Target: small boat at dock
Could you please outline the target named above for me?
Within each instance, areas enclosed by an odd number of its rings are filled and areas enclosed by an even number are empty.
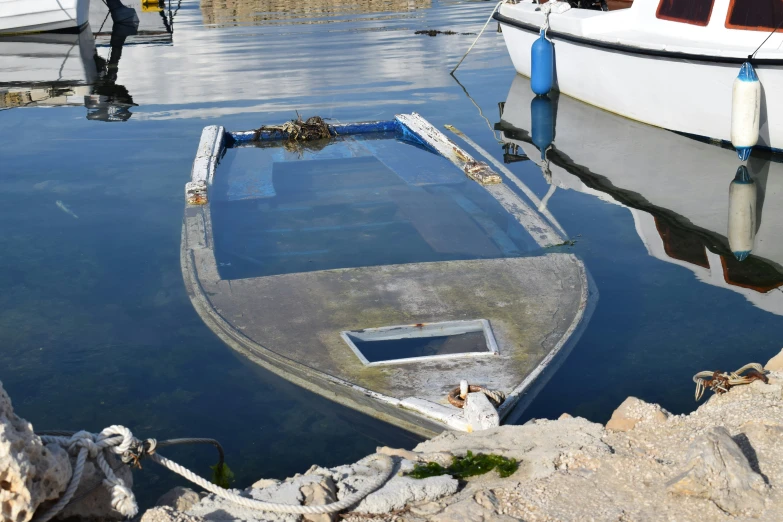
[[[90,0],[0,0],[0,34],[18,34],[48,32],[79,32],[87,26],[89,19]]]
[[[630,2],[611,2],[615,6],[624,8],[607,11],[572,8],[565,2],[542,4],[529,0],[503,3],[494,15],[501,27],[508,50],[517,72],[531,77],[531,48],[546,27],[546,37],[554,44],[554,73],[556,89],[581,101],[634,120],[683,133],[730,142],[732,123],[732,87],[741,65],[748,60],[752,64],[761,84],[758,147],[783,150],[783,97],[777,95],[783,88],[783,3],[748,0],[634,0]]]
[[[232,348],[267,369],[311,391],[349,407],[427,437],[447,429],[478,430],[447,397],[462,380],[500,392],[506,397],[496,410],[500,421],[514,418],[572,348],[588,321],[597,297],[584,264],[575,256],[555,248],[564,238],[488,166],[476,160],[416,114],[403,114],[390,121],[331,125],[325,138],[296,144],[286,125],[232,133],[214,125],[204,129],[186,191],[181,256],[183,277],[193,305],[205,323]]]

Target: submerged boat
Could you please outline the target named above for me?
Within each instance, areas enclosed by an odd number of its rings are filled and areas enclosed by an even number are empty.
[[[221,127],[205,127],[186,191],[181,257],[183,277],[193,305],[207,325],[232,348],[266,368],[311,391],[415,433],[432,435],[446,429],[479,429],[447,396],[463,380],[503,393],[506,397],[496,410],[498,421],[515,417],[579,338],[597,297],[581,260],[555,248],[564,238],[489,167],[477,161],[417,115],[400,115],[393,121],[329,126],[328,138],[298,145],[283,126],[247,132],[227,132]]]
[[[759,308],[783,316],[783,243],[778,236],[783,227],[783,210],[774,203],[783,198],[783,158],[779,155],[761,151],[755,152],[744,165],[740,163],[732,149],[630,120],[585,104],[565,95],[544,98],[533,95],[527,78],[517,76],[501,109],[500,121],[496,126],[504,143],[507,161],[528,160],[538,164],[550,188],[544,202],[549,201],[558,190],[576,190],[628,208],[634,219],[636,231],[650,255],[663,261],[687,268],[701,281],[742,295]],[[751,210],[748,215],[731,211],[737,206]]]
[[[87,26],[89,19],[89,12],[90,0],[0,0],[0,34],[16,34],[46,32],[79,32]]]
[[[775,94],[783,90],[783,4],[748,0],[635,0],[630,2],[612,2],[616,6],[625,8],[606,11],[586,9],[553,10],[548,16],[547,38],[554,43],[555,82],[559,91],[589,104],[644,123],[689,134],[726,141],[730,140],[733,84],[742,63],[749,60],[753,65],[761,83],[759,146],[783,150],[783,97]],[[531,47],[547,22],[544,7],[531,0],[504,3],[494,15],[501,26],[508,50],[517,72],[527,77],[531,76]]]

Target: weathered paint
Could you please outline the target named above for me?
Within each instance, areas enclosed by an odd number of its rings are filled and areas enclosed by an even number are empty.
[[[483,185],[496,184],[502,183],[502,179],[485,163],[476,161],[465,151],[459,147],[417,113],[401,114],[396,116],[397,120],[421,140],[461,169],[467,176]]]
[[[202,180],[197,181],[192,181],[185,184],[185,193],[186,203],[189,205],[202,205],[207,203],[207,183]]]
[[[223,126],[212,126],[204,127],[200,140],[191,172],[191,182],[185,185],[186,204],[202,205],[208,203],[208,185],[211,185],[220,156],[224,149],[225,137],[225,131]]]
[[[574,275],[585,269],[573,256],[558,254],[535,258],[459,261],[335,270],[232,281],[221,280],[215,261],[209,204],[200,191],[208,189],[224,148],[255,132],[227,134],[222,127],[212,126],[204,130],[189,184],[193,203],[186,206],[181,258],[188,294],[201,317],[225,342],[258,363],[301,386],[343,404],[421,434],[431,435],[445,428],[471,430],[461,411],[443,404],[443,389],[463,378],[512,392],[499,413],[504,417],[577,328],[583,318],[586,279]],[[437,362],[377,368],[364,367],[339,337],[339,332],[374,325],[416,323],[448,320],[455,318],[489,317],[501,352],[497,357]],[[474,160],[415,113],[392,122],[395,130],[443,155],[442,145],[451,143],[447,156],[474,179],[491,168]],[[251,315],[260,314],[269,317],[281,314],[287,319],[273,322],[266,327],[297,321],[290,318],[314,305],[316,311],[305,312],[309,322],[326,317],[331,324],[324,324],[299,342],[285,344],[301,348],[321,343],[324,349],[296,355],[297,350],[276,353],[277,333],[266,339],[263,328],[258,331]],[[516,194],[503,184],[491,184],[485,187],[543,246],[553,241],[540,219]],[[391,299],[386,308],[366,307],[367,296],[358,295],[356,290],[384,289],[383,281],[413,282],[407,290],[417,295],[394,297],[402,288],[385,288]],[[422,304],[421,291],[438,302],[425,309],[458,308],[427,315],[403,308]],[[519,325],[521,320],[551,322],[543,339],[534,340],[539,329]],[[436,131],[443,138],[434,143],[421,137],[424,129]],[[371,125],[383,122],[359,124],[359,131],[376,132]],[[561,296],[548,305],[545,296],[553,291]],[[406,119],[418,127],[417,133],[401,121]],[[486,296],[496,296],[503,304],[486,301]],[[497,387],[493,381],[503,378],[509,381]],[[515,379],[524,375],[528,377],[517,387]],[[546,281],[557,276],[559,284]],[[284,335],[298,335],[297,328]],[[440,376],[437,383],[432,382],[432,375]],[[503,364],[495,369],[495,358]]]
[[[452,125],[445,125],[446,128],[462,139],[490,162],[514,184],[515,184],[519,189],[547,219],[563,236],[568,236],[563,228],[546,207],[546,201],[541,201],[532,190],[529,189],[519,178],[492,155],[458,129]]]

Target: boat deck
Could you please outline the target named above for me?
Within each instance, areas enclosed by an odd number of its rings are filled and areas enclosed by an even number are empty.
[[[463,380],[506,392],[511,398],[500,412],[506,416],[528,386],[572,336],[584,315],[588,297],[587,278],[583,264],[573,255],[542,250],[531,233],[483,186],[467,177],[444,158],[420,147],[378,136],[340,138],[317,150],[288,151],[263,145],[226,150],[215,175],[208,205],[187,205],[183,233],[183,270],[195,305],[208,324],[232,346],[272,370],[320,394],[420,433],[434,433],[448,426],[460,427],[460,410],[448,405],[446,394]],[[451,337],[445,334],[418,339],[417,329],[438,328],[438,323],[462,325],[483,321],[489,326],[485,333]],[[369,344],[357,338],[378,327],[384,331],[383,343],[373,345],[372,362],[358,352]],[[408,325],[412,330],[394,337],[395,327]],[[407,156],[406,169],[398,162]]]

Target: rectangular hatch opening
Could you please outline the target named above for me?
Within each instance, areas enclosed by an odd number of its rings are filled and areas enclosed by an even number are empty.
[[[369,366],[397,364],[443,359],[492,356],[498,354],[498,347],[488,321],[481,319],[466,321],[453,321],[373,328],[341,332],[341,336],[363,364]]]

